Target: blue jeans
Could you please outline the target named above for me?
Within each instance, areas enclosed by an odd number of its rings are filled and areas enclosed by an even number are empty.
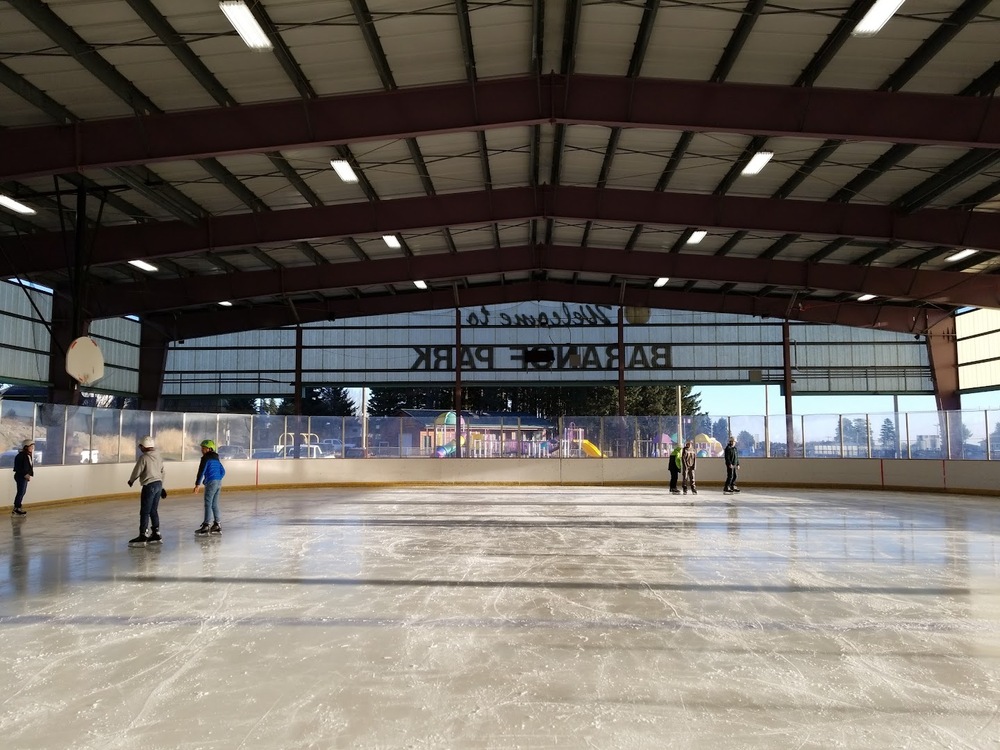
[[[207,524],[211,523],[213,516],[215,524],[219,524],[221,520],[219,509],[219,497],[221,492],[222,480],[213,480],[204,483],[204,503],[205,507],[204,518],[204,523]]]
[[[19,477],[15,475],[16,493],[14,499],[14,509],[21,509],[23,499],[27,489],[28,481],[26,477]]]
[[[158,505],[161,497],[162,487],[162,481],[155,481],[142,486],[140,501],[140,536],[144,535],[151,522],[151,527],[154,531],[159,529]]]

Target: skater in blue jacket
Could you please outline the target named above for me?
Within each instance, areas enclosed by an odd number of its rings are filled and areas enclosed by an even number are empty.
[[[197,492],[200,485],[204,484],[204,519],[202,525],[194,532],[199,535],[214,534],[221,535],[219,500],[221,492],[222,480],[225,475],[225,469],[216,451],[216,443],[209,438],[201,442],[202,457],[200,462],[193,492]]]

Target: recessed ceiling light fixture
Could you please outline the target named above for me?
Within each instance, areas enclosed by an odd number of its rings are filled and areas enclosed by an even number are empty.
[[[426,282],[422,280],[414,280],[415,287],[421,290],[425,290],[429,287]]]
[[[865,302],[870,300],[875,299],[876,295],[872,294],[863,294],[857,298],[859,302]]]
[[[232,307],[233,303],[229,301],[221,301],[217,303],[221,306],[228,307]]]
[[[266,50],[272,48],[272,43],[253,15],[249,8],[243,0],[221,0],[219,6],[231,24],[248,47],[255,50]]]
[[[978,252],[974,249],[967,248],[956,253],[950,256],[945,258],[945,262],[953,262],[965,259]]]
[[[17,213],[27,215],[33,215],[37,213],[36,210],[5,195],[0,194],[0,206],[3,206]]]
[[[348,183],[358,183],[359,179],[348,161],[343,159],[333,159],[330,163],[332,167],[343,182]]]
[[[400,249],[401,245],[400,241],[396,236],[391,234],[381,236],[383,240],[388,247],[395,249]]]
[[[685,244],[699,244],[707,235],[707,231],[703,230],[698,230],[693,232]]]
[[[666,285],[669,281],[669,277],[658,277],[654,283],[654,287],[660,288]]]
[[[763,168],[773,157],[773,152],[767,151],[760,151],[754,155],[743,169],[741,175],[755,175],[761,172]]]
[[[148,272],[154,272],[159,271],[157,267],[143,260],[137,260],[128,261],[129,264],[135,267]]]
[[[867,37],[875,35],[897,11],[905,0],[878,0],[855,27],[852,32],[853,36]]]

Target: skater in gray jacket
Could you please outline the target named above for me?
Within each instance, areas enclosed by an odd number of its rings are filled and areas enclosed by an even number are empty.
[[[144,436],[139,442],[141,454],[138,458],[128,481],[130,487],[138,480],[141,486],[140,505],[140,531],[136,538],[129,540],[129,547],[145,547],[147,543],[154,544],[163,543],[159,531],[158,504],[162,496],[166,495],[163,485],[165,474],[164,464],[151,436]],[[151,525],[150,537],[146,538],[146,530]]]
[[[695,485],[696,454],[691,440],[686,441],[681,454],[682,485],[683,493],[687,494],[689,485],[691,490],[692,494],[697,494],[696,483]]]

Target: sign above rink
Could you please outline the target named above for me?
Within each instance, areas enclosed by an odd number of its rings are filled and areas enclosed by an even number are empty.
[[[455,310],[354,319],[331,324],[324,330],[336,330],[344,337],[340,343],[313,341],[321,329],[310,329],[304,340],[303,368],[340,372],[345,380],[353,380],[362,369],[368,382],[453,382],[459,365],[465,382],[561,382],[565,380],[604,381],[617,379],[621,351],[618,340],[618,307],[605,305],[538,302],[458,309],[462,331],[458,334]],[[671,370],[671,348],[660,332],[629,330],[650,322],[650,310],[629,309],[623,338],[626,373]],[[460,334],[461,348],[454,346]]]
[[[404,387],[453,386],[458,372],[466,385],[559,385],[616,384],[622,350],[625,381],[630,384],[727,384],[743,382],[781,382],[783,367],[782,320],[730,314],[622,307],[622,344],[619,348],[619,306],[554,302],[523,302],[511,304],[352,318],[302,325],[302,381],[304,385],[381,386]],[[800,392],[833,393],[873,392],[922,393],[931,389],[926,348],[909,336],[876,330],[793,322],[790,329],[795,389]],[[192,339],[169,347],[163,395],[252,395],[284,396],[294,390],[296,328],[287,327]]]

